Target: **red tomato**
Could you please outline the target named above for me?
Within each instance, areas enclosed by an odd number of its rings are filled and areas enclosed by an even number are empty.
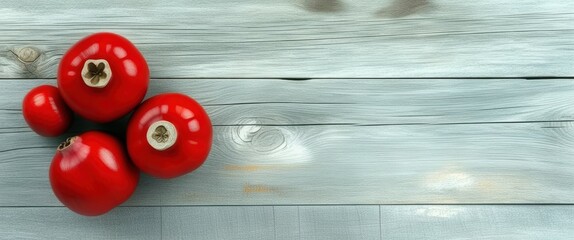
[[[159,178],[174,178],[190,172],[201,166],[208,156],[212,141],[212,128],[210,120],[207,114],[200,104],[188,96],[177,93],[165,93],[153,97],[143,102],[139,108],[135,111],[128,124],[127,137],[128,152],[134,164],[144,172]]]
[[[113,121],[133,110],[144,98],[149,84],[149,69],[144,57],[132,43],[122,36],[112,33],[96,33],[79,41],[68,50],[61,59],[58,71],[58,86],[64,99],[71,109],[86,119],[101,123]]]
[[[61,135],[63,133],[68,129],[71,123],[73,114],[65,103],[56,87],[48,85],[43,85],[32,89],[23,99],[22,108],[22,113],[25,120],[32,130],[40,135],[49,137]]]
[[[94,216],[104,214],[128,199],[134,192],[139,179],[139,171],[130,163],[120,142],[111,136],[97,131],[89,131],[78,136],[69,138],[59,146],[51,163],[49,176],[53,192],[63,204],[76,213],[88,216]]]

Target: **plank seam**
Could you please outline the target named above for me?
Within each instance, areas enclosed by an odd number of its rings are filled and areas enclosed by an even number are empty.
[[[379,230],[380,240],[384,239],[383,238],[382,233],[382,221],[383,223],[382,216],[381,205],[378,205],[379,215]]]
[[[163,239],[163,221],[164,215],[163,217],[162,208],[164,208],[160,206],[159,208],[160,216],[160,239]]]
[[[267,204],[249,205],[160,205],[133,205],[119,206],[116,208],[172,208],[187,207],[191,208],[196,207],[251,207],[255,206],[262,207],[290,207],[297,206],[298,208],[302,206],[307,207],[322,207],[345,206],[567,206],[574,207],[574,203],[404,203],[372,204],[353,204],[348,204],[281,204],[271,205]],[[59,206],[53,205],[41,206],[0,206],[0,208],[67,208],[64,206]]]
[[[423,80],[427,79],[432,80],[552,80],[563,79],[574,80],[574,75],[570,76],[547,76],[541,75],[539,76],[528,76],[506,77],[491,77],[463,76],[427,77],[361,77],[357,78],[343,77],[322,77],[302,78],[280,77],[228,77],[224,76],[216,77],[169,77],[155,76],[149,79],[153,81],[172,80],[267,80],[290,81],[297,81],[330,80]],[[56,77],[45,78],[47,77],[39,78],[19,78],[9,77],[11,78],[0,77],[0,81],[19,80],[33,81],[36,80],[56,80]]]
[[[367,127],[390,126],[418,125],[472,125],[495,124],[522,124],[545,123],[570,123],[574,122],[574,119],[569,119],[565,120],[560,120],[520,121],[503,121],[481,122],[456,122],[434,123],[390,123],[386,124],[384,123],[378,124],[376,123],[372,124],[350,123],[329,123],[291,124],[214,124],[213,127],[230,127],[253,126],[278,126],[287,127],[291,126],[295,127],[304,126],[348,126]]]

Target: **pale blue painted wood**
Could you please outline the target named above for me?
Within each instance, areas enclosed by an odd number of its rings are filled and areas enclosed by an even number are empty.
[[[574,114],[570,106],[574,99],[574,82],[569,79],[542,80],[498,79],[487,80],[419,79],[333,79],[298,81],[271,79],[158,79],[151,82],[150,95],[165,91],[179,91],[197,98],[207,109],[214,123],[214,148],[206,164],[196,172],[173,181],[165,181],[144,177],[135,195],[127,202],[126,206],[195,205],[345,204],[512,203],[572,203],[574,192],[570,185],[574,180],[574,142],[570,133]],[[41,138],[28,130],[19,112],[21,97],[27,90],[39,84],[54,81],[21,80],[2,80],[6,90],[0,97],[0,137],[10,140],[0,143],[0,186],[0,206],[59,206],[47,181],[47,170],[55,148],[62,139],[86,129],[104,129],[99,125],[82,123],[74,127],[69,134],[58,139]],[[119,123],[115,128],[120,136],[124,134],[125,128]]]
[[[61,56],[70,45],[88,34],[98,31],[112,31],[125,35],[139,47],[148,60],[152,76],[168,78],[209,77],[296,78],[419,77],[512,77],[535,76],[574,76],[574,64],[571,58],[574,53],[573,41],[574,3],[570,0],[505,0],[458,1],[446,0],[293,0],[191,1],[181,0],[164,2],[150,1],[61,1],[56,4],[33,1],[3,0],[0,6],[0,78],[38,77],[43,78],[55,78],[57,64]],[[342,7],[333,9],[338,11],[319,11],[338,1]],[[18,56],[23,60],[32,62],[27,64],[18,60]]]
[[[285,239],[307,239],[311,240],[322,239],[327,239],[331,240],[340,239],[380,239],[380,230],[379,205],[365,205],[353,206],[350,205],[346,206],[274,206],[275,226],[276,240]]]
[[[75,239],[98,239],[107,240],[116,239],[120,240],[131,239],[161,239],[161,217],[159,207],[149,207],[117,208],[105,215],[97,217],[86,217],[78,215],[63,207],[21,207],[15,208],[11,208],[0,208],[0,239],[8,239],[12,240],[17,239],[60,239],[64,240]]]
[[[300,215],[299,206],[275,206],[274,209],[275,233],[275,240],[285,240],[300,239],[301,236],[300,231]]]
[[[207,240],[218,239],[266,240],[275,238],[273,207],[269,206],[246,206],[242,207],[164,207],[162,210],[162,225],[163,239],[203,239]]]
[[[183,239],[389,239],[570,239],[574,232],[574,207],[570,205],[404,205],[344,205],[324,206],[196,206],[158,207],[120,207],[103,216],[88,218],[76,215],[62,207],[46,207],[0,208],[0,239]]]
[[[264,240],[271,239],[305,239],[314,240],[327,239],[331,240],[344,239],[380,239],[379,207],[375,205],[367,206],[255,206],[224,206],[164,207],[162,210],[164,239],[260,239]]]
[[[574,205],[477,205],[465,206],[449,205],[445,206],[437,205],[415,205],[413,206],[381,206],[381,223],[383,239],[432,239],[455,240],[472,239],[505,240],[543,239],[564,240],[572,239],[574,235]]]
[[[574,174],[570,159],[574,156],[571,135],[573,86],[571,81],[473,80],[435,79],[442,77],[490,77],[573,76],[574,2],[567,0],[457,1],[443,0],[297,0],[248,0],[232,2],[200,1],[65,1],[57,3],[4,0],[0,1],[0,167],[0,239],[68,239],[76,237],[88,239],[218,239],[404,239],[422,238],[449,239],[567,239],[574,234],[572,206],[460,205],[382,205],[373,205],[297,206],[311,203],[346,204],[371,203],[572,203]],[[123,206],[100,218],[82,218],[61,207],[48,188],[47,166],[58,140],[41,139],[26,129],[19,112],[19,100],[31,86],[47,81],[5,80],[12,78],[55,78],[58,59],[73,42],[94,31],[114,31],[129,37],[145,54],[154,77],[170,78],[152,82],[151,94],[167,90],[187,92],[202,101],[216,124],[216,148],[208,164],[196,173],[174,181],[161,181],[144,176],[134,197]],[[186,79],[199,77],[254,78],[350,78],[306,81]],[[293,206],[173,206],[192,204],[220,205],[233,204],[285,204]],[[410,77],[434,79],[361,80],[357,78]],[[102,128],[94,124],[81,123],[83,127]],[[384,161],[384,168],[375,164]]]
[[[300,239],[318,240],[321,239],[327,240],[336,239],[377,240],[381,239],[380,230],[379,207],[375,205],[367,206],[363,204],[358,206],[299,206],[299,213]]]

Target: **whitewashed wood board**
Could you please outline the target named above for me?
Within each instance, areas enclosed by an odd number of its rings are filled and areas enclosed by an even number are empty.
[[[539,239],[571,239],[574,234],[574,205],[568,205],[490,205],[444,206],[438,205],[430,206],[426,205],[412,206],[381,206],[382,239],[442,239],[446,240],[463,239],[508,240]]]
[[[409,125],[493,123],[564,122],[574,121],[574,108],[569,107],[574,100],[574,79],[535,80],[517,79],[334,79],[291,80],[270,79],[153,79],[147,97],[166,92],[183,92],[193,97],[202,103],[209,113],[214,125],[219,126],[280,125]],[[5,85],[2,90],[4,99],[0,103],[1,117],[0,128],[6,129],[26,131],[26,125],[21,116],[21,99],[33,87],[42,84],[57,84],[54,80],[13,79],[0,81]]]
[[[199,240],[220,239],[246,239],[262,240],[275,239],[274,210],[272,206],[243,206],[241,207],[166,207],[162,208],[162,226],[164,239],[195,239]]]
[[[152,1],[34,1],[0,0],[0,140],[0,239],[255,239],[570,239],[573,234],[574,150],[572,135],[574,83],[571,79],[542,79],[546,77],[574,77],[574,2],[567,0],[492,0],[470,1],[430,0],[330,0]],[[24,125],[19,102],[29,88],[42,83],[54,84],[59,58],[77,40],[95,31],[112,31],[125,35],[137,45],[148,60],[153,80],[149,95],[167,91],[180,91],[191,95],[205,105],[215,125],[214,150],[205,166],[188,176],[171,181],[156,180],[144,174],[135,195],[126,204],[99,218],[82,218],[65,209],[52,195],[47,178],[47,169],[56,144],[64,138],[39,138]],[[124,120],[106,127],[79,120],[68,134],[77,134],[85,128],[110,129],[122,136]],[[488,205],[435,205],[437,204],[475,203]],[[253,205],[249,206],[198,206],[194,205]],[[502,203],[543,205],[489,205]],[[306,82],[279,79],[313,79]]]
[[[503,79],[495,80],[451,79],[426,81],[421,79],[333,79],[298,81],[263,79],[228,80],[222,79],[153,80],[149,96],[162,91],[180,91],[195,97],[205,105],[215,124],[214,148],[206,164],[195,173],[170,181],[157,180],[146,176],[128,206],[198,205],[339,204],[510,203],[573,203],[574,191],[571,187],[574,177],[574,142],[572,138],[572,114],[569,106],[574,94],[574,82],[570,80],[535,80]],[[61,139],[40,138],[26,128],[19,112],[21,97],[28,88],[43,83],[53,83],[53,80],[2,80],[0,88],[7,90],[0,97],[1,135],[4,140],[0,145],[0,206],[60,206],[51,193],[47,179],[47,170],[54,148]],[[79,122],[69,134],[78,133],[82,127],[100,129],[104,126]],[[123,135],[121,123],[113,127]]]
[[[108,214],[100,217],[87,217],[78,215],[63,207],[30,207],[16,208],[13,207],[9,208],[0,208],[0,239],[55,239],[59,240],[78,239],[159,239],[162,237],[161,226],[161,213],[159,207],[133,207],[127,208],[125,207],[117,208]]]
[[[574,207],[570,205],[553,206],[545,205],[410,205],[406,206],[390,205],[338,205],[334,206],[183,206],[171,207],[120,207],[101,217],[89,218],[76,215],[63,207],[0,207],[0,239],[193,239],[227,239],[246,240],[259,239],[263,240],[274,239],[278,240],[305,239],[313,240],[362,239],[502,239],[550,239],[557,240],[570,239],[574,232]]]
[[[162,214],[163,230],[165,239],[226,239],[230,237],[234,239],[259,239],[263,240],[272,239],[282,240],[295,239],[312,239],[317,240],[326,239],[381,239],[380,231],[381,225],[378,205],[364,205],[360,206],[265,206],[197,207],[163,207]]]
[[[496,0],[466,1],[436,0],[358,0],[352,1],[330,0],[247,0],[230,2],[181,0],[165,2],[145,1],[63,1],[56,4],[9,0],[2,0],[0,6],[0,78],[20,78],[24,77],[53,78],[61,55],[75,42],[88,34],[99,31],[112,31],[125,35],[137,45],[148,60],[154,78],[319,78],[362,78],[498,77],[574,76],[574,44],[574,2],[569,0],[508,0],[503,2]],[[338,3],[341,7],[329,8],[333,3]]]

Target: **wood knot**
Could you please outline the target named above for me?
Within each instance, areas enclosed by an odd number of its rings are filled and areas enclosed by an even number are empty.
[[[252,142],[253,137],[261,130],[262,126],[260,126],[261,123],[262,122],[256,119],[243,119],[239,121],[239,126],[236,128],[234,132],[233,137],[234,142],[238,143],[239,144],[243,144]]]
[[[33,63],[38,60],[39,56],[40,58],[41,53],[38,49],[31,47],[22,47],[24,48],[14,49],[10,51],[16,56],[16,57],[19,61],[25,64],[29,64]]]
[[[253,138],[251,143],[255,150],[261,152],[270,152],[283,149],[286,145],[286,139],[284,133],[279,129],[264,129],[263,131],[259,131]]]
[[[5,55],[7,59],[11,60],[12,64],[10,64],[14,67],[13,72],[19,74],[18,78],[19,77],[27,78],[34,77],[32,78],[45,77],[51,77],[53,72],[48,76],[45,75],[46,71],[43,70],[52,70],[54,65],[54,61],[58,61],[56,58],[50,59],[52,61],[44,61],[45,57],[44,52],[39,49],[35,47],[13,47],[6,50]]]
[[[263,152],[267,153],[276,151],[285,148],[286,144],[286,139],[285,135],[282,130],[273,126],[262,126],[259,119],[243,119],[239,121],[241,125],[236,128],[232,137],[235,143],[242,145],[247,145],[255,150],[259,152]]]
[[[275,118],[241,118],[236,121],[237,125],[228,127],[224,131],[229,133],[214,140],[221,141],[218,147],[227,150],[222,152],[222,158],[231,160],[230,165],[246,166],[255,165],[260,166],[266,164],[298,164],[310,161],[312,157],[311,151],[307,149],[304,133],[301,129],[295,126],[289,126],[271,125],[273,123],[289,121],[278,116]],[[261,168],[253,169],[254,170],[261,170]]]

